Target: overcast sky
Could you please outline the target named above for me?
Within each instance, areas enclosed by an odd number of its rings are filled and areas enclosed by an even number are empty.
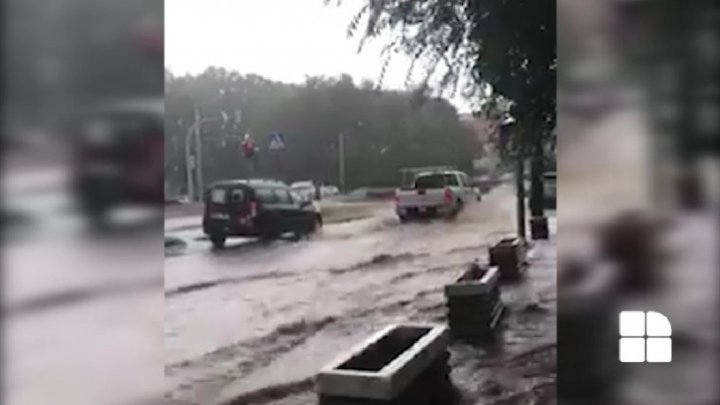
[[[167,68],[175,74],[199,73],[211,66],[223,67],[244,74],[255,73],[273,80],[296,83],[304,82],[306,76],[315,75],[335,76],[345,73],[350,74],[358,84],[363,79],[379,80],[382,61],[380,50],[387,42],[380,39],[374,40],[365,46],[361,53],[357,53],[359,38],[347,38],[346,33],[349,21],[365,0],[343,0],[341,7],[335,6],[335,0],[325,7],[323,0],[165,0],[165,61]],[[383,81],[383,88],[405,89],[405,79],[409,66],[409,58],[399,54],[394,56]],[[467,111],[467,103],[458,99],[451,102],[463,112]],[[412,80],[422,77],[418,70]]]

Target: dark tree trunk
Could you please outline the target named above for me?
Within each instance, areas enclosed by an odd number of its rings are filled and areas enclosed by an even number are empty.
[[[516,176],[517,208],[517,217],[518,237],[524,241],[527,237],[526,224],[526,208],[525,204],[526,200],[525,181],[525,169],[526,145],[527,139],[525,131],[525,128],[516,127],[512,130],[516,131],[515,136],[517,141],[515,146],[516,150]]]
[[[530,206],[531,216],[535,217],[544,216],[544,185],[543,181],[544,163],[542,153],[542,149],[540,148],[535,147],[531,160],[530,177],[531,182],[530,187]],[[535,151],[540,149],[540,152]]]
[[[529,147],[531,152],[530,161],[530,199],[529,204],[532,217],[540,217],[544,216],[544,192],[543,175],[545,170],[543,140],[544,139],[543,128],[539,125],[536,120],[533,120],[532,131],[532,136]]]

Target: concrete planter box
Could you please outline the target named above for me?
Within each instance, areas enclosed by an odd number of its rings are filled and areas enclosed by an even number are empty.
[[[499,322],[504,311],[504,307],[501,300],[499,288],[500,273],[498,267],[484,268],[473,266],[460,277],[456,282],[445,287],[445,293],[448,309],[448,321],[453,337],[471,339],[487,337],[491,336]]]
[[[526,249],[524,241],[519,238],[514,237],[503,239],[489,249],[489,256],[490,266],[499,266],[500,275],[501,279],[505,280],[516,279],[521,277],[526,269]]]
[[[482,296],[497,288],[499,277],[498,267],[484,268],[474,266],[460,276],[455,283],[445,286],[445,293],[446,297],[473,296]]]
[[[492,307],[481,309],[475,314],[466,315],[464,314],[458,314],[451,309],[449,310],[450,314],[448,320],[453,337],[460,339],[471,340],[484,339],[493,337],[496,330],[504,313],[504,306],[501,301],[497,301]]]
[[[577,399],[594,398],[604,394],[612,395],[618,373],[618,337],[617,318],[618,310],[614,305],[614,291],[617,273],[615,267],[607,263],[593,265],[591,261],[583,262],[566,260],[567,265],[562,264],[558,279],[558,344],[562,344],[562,350],[558,351],[558,372],[566,376],[559,380],[558,389],[558,398]]]
[[[321,405],[362,404],[426,404],[438,403],[439,390],[447,390],[450,385],[447,348],[449,340],[447,327],[443,325],[402,324],[390,326],[374,335],[322,370],[316,377],[316,389]],[[426,402],[432,398],[433,402]]]

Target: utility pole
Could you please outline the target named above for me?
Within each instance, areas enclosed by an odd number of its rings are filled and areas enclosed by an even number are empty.
[[[525,240],[527,235],[526,229],[525,196],[525,180],[524,176],[525,168],[525,154],[524,135],[521,128],[518,128],[516,121],[512,116],[507,116],[501,124],[500,129],[508,138],[512,139],[515,148],[516,170],[515,176],[516,184],[516,211],[518,238]]]
[[[524,153],[524,148],[522,142],[518,146],[516,169],[517,214],[518,236],[520,238],[524,241],[527,235],[526,228],[525,201],[525,180],[524,175],[525,171],[524,168],[525,164]]]
[[[194,189],[193,170],[195,162],[194,161],[191,153],[192,143],[192,136],[194,129],[194,125],[188,129],[185,138],[185,154],[186,172],[187,190],[187,194],[189,201],[194,201]]]
[[[345,161],[344,138],[344,133],[340,131],[338,141],[339,165],[339,184],[341,192],[345,192]]]
[[[202,156],[202,150],[201,127],[204,123],[221,120],[227,122],[227,114],[221,111],[221,118],[209,118],[201,119],[198,105],[202,103],[197,103],[193,105],[194,111],[194,121],[186,133],[185,144],[186,175],[188,196],[191,201],[202,201],[204,189],[204,182]],[[193,134],[195,138],[195,153],[193,158],[192,151],[192,139]],[[195,171],[195,178],[193,178],[193,168]],[[236,112],[236,119],[240,114]]]
[[[202,144],[200,128],[201,122],[199,111],[196,105],[194,111],[195,132],[196,150],[196,155],[195,162],[197,181],[197,201],[202,201],[204,189],[203,185],[202,158]]]

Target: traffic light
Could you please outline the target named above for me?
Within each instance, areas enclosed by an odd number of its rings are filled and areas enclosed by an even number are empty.
[[[243,152],[245,156],[249,158],[254,156],[257,149],[256,148],[254,142],[250,136],[249,134],[246,134],[242,143]]]

